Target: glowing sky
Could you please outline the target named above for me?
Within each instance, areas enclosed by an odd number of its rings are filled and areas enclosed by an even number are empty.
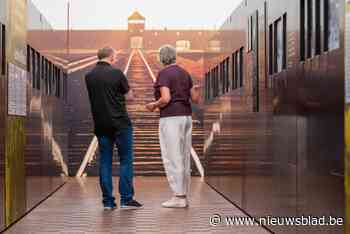
[[[173,0],[175,1],[159,0],[70,0],[71,4],[71,27],[74,29],[104,29],[127,28],[127,17],[136,9],[146,17],[146,27],[150,29],[153,28],[173,28],[186,29],[195,28],[199,29],[208,28],[212,29],[220,26],[242,0],[218,0],[214,1],[204,0]],[[67,4],[68,0],[31,0],[49,21],[55,29],[64,29],[66,26]]]

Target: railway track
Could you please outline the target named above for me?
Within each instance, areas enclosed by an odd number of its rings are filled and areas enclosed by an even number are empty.
[[[160,176],[165,174],[161,158],[160,148],[158,136],[158,129],[159,113],[150,113],[145,108],[146,103],[153,101],[154,97],[153,92],[153,84],[155,77],[151,67],[146,60],[141,51],[133,51],[132,55],[131,55],[125,72],[128,78],[131,87],[133,91],[133,99],[127,101],[127,106],[130,117],[132,119],[134,130],[134,171],[135,175],[149,176]],[[84,161],[77,174],[78,176],[82,174],[90,176],[97,176],[99,167],[98,162],[98,152],[96,139],[91,143],[89,151],[85,157],[86,161],[84,165]],[[200,153],[199,156],[202,157],[203,141],[203,132],[202,128],[194,126],[194,136],[193,140],[194,144],[194,150]],[[118,175],[119,162],[117,157],[114,157],[113,162],[113,174]],[[194,165],[193,170],[195,175],[197,172]],[[114,154],[117,155],[116,149]]]

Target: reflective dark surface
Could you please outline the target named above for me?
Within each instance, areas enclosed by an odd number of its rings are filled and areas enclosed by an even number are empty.
[[[5,150],[4,146],[4,142],[5,134],[4,136],[5,130],[5,115],[6,111],[5,106],[5,99],[4,101],[5,96],[4,77],[0,75],[0,231],[4,226],[5,219],[4,216],[4,205],[5,187],[4,180],[5,180],[4,176],[5,172],[5,165],[4,163],[5,159],[4,150]]]
[[[33,31],[40,31],[54,34],[49,23],[45,18],[30,1],[27,1],[27,33],[28,54],[27,99],[27,116],[24,120],[25,124],[25,133],[26,143],[24,151],[25,181],[22,182],[26,187],[15,187],[19,184],[9,184],[7,187],[20,194],[23,188],[25,196],[19,200],[13,199],[11,202],[24,205],[20,209],[16,210],[16,217],[22,216],[24,211],[32,208],[54,191],[65,182],[65,178],[68,174],[67,164],[68,140],[68,123],[66,119],[67,107],[65,95],[67,87],[63,88],[65,79],[63,74],[65,65],[52,59],[53,52],[65,53],[66,44],[57,41],[52,51],[45,51],[40,48],[41,39],[31,35]],[[6,97],[7,84],[6,83],[6,72],[1,65],[0,70],[0,231],[5,227],[5,212],[9,220],[13,220],[12,208],[9,204],[5,207],[5,202],[4,198],[5,194],[5,143],[6,145],[5,133],[7,112]],[[8,33],[6,15],[9,14],[8,10],[5,6],[7,1],[1,1],[0,6],[0,21],[5,27],[5,32]],[[36,51],[35,55],[41,57],[33,65],[32,60],[34,54],[31,50]],[[8,51],[9,48],[3,45],[0,40],[0,51]],[[0,62],[8,62],[1,52],[0,58]],[[60,71],[60,75],[53,70],[54,65]],[[40,84],[40,88],[33,85],[34,78],[36,78],[36,85]],[[15,169],[20,174],[23,172],[9,166],[9,170]],[[3,30],[0,30],[0,39],[3,36]],[[45,61],[50,61],[52,65],[44,64]],[[56,91],[59,83],[59,91]],[[36,70],[33,71],[35,64]]]
[[[5,193],[5,151],[5,145],[4,139],[5,141],[5,116],[6,112],[5,101],[5,95],[6,89],[5,82],[5,78],[3,74],[2,66],[0,66],[0,230],[4,229],[5,223],[5,214],[4,210],[5,204],[4,206],[5,197],[4,199]],[[6,11],[4,10],[6,7],[6,1],[0,1],[0,25],[5,24],[6,16]],[[1,41],[2,35],[2,31],[0,28],[0,51],[2,51],[2,45]],[[3,56],[0,54],[0,65],[3,60]]]
[[[31,88],[29,97],[30,99],[28,119],[26,123],[27,141],[25,154],[26,172],[27,196],[27,209],[30,209],[53,191],[64,182],[64,177],[68,175],[68,133],[67,122],[65,118],[65,114],[64,102],[55,97],[49,97],[40,93],[40,91]]]
[[[65,182],[62,175],[66,175],[68,138],[65,116],[64,106],[66,106],[64,98],[53,95],[53,92],[49,95],[42,89],[33,88],[32,66],[28,69],[27,96],[27,116],[25,120],[25,132],[26,142],[24,158],[25,158],[26,201],[17,201],[22,204],[26,204],[26,210],[30,209],[41,201],[61,185]],[[1,74],[5,71],[0,71],[0,231],[4,228],[4,219],[5,207],[4,200],[5,186],[4,181],[5,141],[4,136],[7,111],[6,106],[6,86],[4,76]],[[40,12],[28,0],[28,35],[32,29],[32,24],[40,25],[41,30],[47,30],[48,23],[41,16]],[[6,1],[1,1],[1,23],[5,23],[6,9],[3,4]],[[52,84],[59,81],[51,74],[46,78]],[[41,87],[44,87],[46,79],[40,78]],[[31,46],[33,42],[28,38],[27,43]],[[38,22],[31,21],[39,19],[41,20]],[[42,55],[43,51],[37,51]],[[1,61],[4,56],[0,56]],[[60,49],[58,45],[56,49]]]
[[[30,63],[28,75],[27,98],[26,140],[25,155],[26,183],[26,195],[27,211],[41,201],[65,182],[65,178],[68,174],[68,134],[67,105],[65,96],[63,68],[64,64],[53,59],[53,51],[64,53],[66,45],[57,38],[55,41],[55,48],[51,51],[46,51],[40,46],[42,39],[33,36],[34,32],[46,32],[55,38],[55,32],[51,30],[50,24],[41,14],[32,3],[28,0],[28,37],[27,42],[31,49],[27,56]],[[58,68],[61,68],[60,74],[55,77],[53,71],[43,65],[43,58],[45,58]],[[40,84],[40,89],[33,84],[35,77]],[[33,56],[37,59],[40,54],[40,61],[36,60],[35,67],[33,64]],[[59,91],[56,90],[56,84],[60,83]],[[49,87],[49,95],[46,87]],[[37,54],[33,53],[34,49]],[[45,76],[46,72],[49,75]]]
[[[221,30],[215,38],[221,41],[222,53],[207,54],[206,65],[207,72],[232,53],[244,46],[244,87],[230,92],[206,103],[205,123],[206,143],[205,153],[206,161],[207,182],[253,216],[299,216],[303,215],[344,217],[344,167],[343,163],[344,135],[343,116],[344,98],[344,47],[341,39],[339,49],[332,49],[299,63],[300,48],[299,1],[273,0],[267,1],[265,16],[264,1],[250,0],[244,2],[223,25]],[[287,60],[286,69],[273,75],[268,75],[269,34],[267,28],[287,12],[287,34],[286,42]],[[343,233],[343,226],[317,227],[313,226],[269,226],[271,230],[277,233]],[[248,16],[252,15],[257,9],[259,13],[259,33],[257,47],[247,52],[248,40]],[[254,112],[256,94],[258,96],[259,112]],[[339,9],[344,9],[343,1],[337,0],[332,4],[339,4]],[[254,80],[258,77],[258,95],[255,91]],[[342,25],[341,10],[337,24]],[[267,25],[263,24],[267,18]]]

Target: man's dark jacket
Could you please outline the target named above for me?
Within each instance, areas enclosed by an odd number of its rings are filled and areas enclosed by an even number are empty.
[[[131,126],[131,122],[126,109],[125,96],[123,96],[129,92],[129,85],[127,79],[123,73],[123,72],[118,69],[113,68],[109,63],[103,62],[98,62],[95,68],[86,75],[85,79],[90,101],[92,114],[94,120],[96,136],[105,136],[113,138],[120,130],[125,129]]]

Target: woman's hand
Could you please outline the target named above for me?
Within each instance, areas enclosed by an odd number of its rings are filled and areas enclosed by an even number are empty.
[[[152,102],[146,105],[146,109],[151,112],[154,112],[155,111],[157,107],[155,102]]]
[[[200,85],[195,85],[194,84],[193,89],[198,90],[199,90],[203,87]]]

